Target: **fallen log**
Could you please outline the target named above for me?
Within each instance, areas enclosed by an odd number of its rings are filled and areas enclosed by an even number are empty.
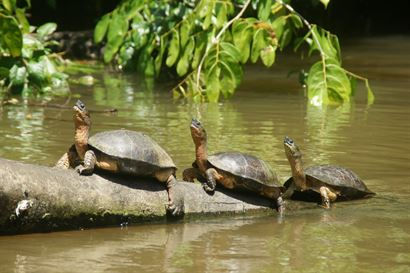
[[[149,222],[157,222],[175,220],[175,217],[169,216],[166,211],[167,195],[164,185],[154,180],[103,174],[87,176],[81,176],[72,170],[65,170],[13,161],[0,158],[0,234],[12,234],[77,229]],[[207,194],[198,183],[180,182],[178,188],[184,195],[184,214],[182,218],[199,217],[225,214],[254,213],[275,214],[274,205],[272,201],[248,194],[238,193],[219,189],[212,195]],[[294,202],[288,202],[287,209],[293,210],[302,207],[313,206]]]

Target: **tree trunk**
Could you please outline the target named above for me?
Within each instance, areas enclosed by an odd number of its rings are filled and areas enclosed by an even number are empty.
[[[167,203],[167,192],[164,185],[154,180],[104,174],[85,176],[79,176],[74,170],[65,170],[17,162],[0,158],[0,234],[12,234],[86,228],[158,221],[168,221],[176,219],[167,215],[165,207]],[[180,182],[178,189],[185,195],[185,213],[183,218],[225,214],[252,213],[275,214],[273,202],[254,195],[233,192],[218,189],[213,195],[207,194],[198,183]],[[287,202],[287,209],[293,210],[301,206],[306,207],[300,203]]]

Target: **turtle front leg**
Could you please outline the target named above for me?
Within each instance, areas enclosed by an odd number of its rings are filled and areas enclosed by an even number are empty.
[[[188,168],[183,171],[183,180],[189,182],[194,182],[194,179],[198,179],[199,181],[200,174],[199,169],[195,168]]]
[[[177,181],[174,175],[172,174],[171,173],[166,181],[167,187],[168,197],[168,201],[167,210],[174,216],[178,216],[183,214],[184,212],[184,188]]]
[[[222,177],[223,176],[219,174],[216,169],[212,168],[210,168],[205,171],[206,176],[206,182],[202,184],[205,191],[208,192],[214,192],[216,187],[216,181],[220,180]]]
[[[84,159],[84,165],[79,165],[75,168],[77,172],[81,175],[90,175],[93,173],[95,165],[97,160],[95,155],[93,151],[92,150],[88,150],[85,154]]]
[[[330,207],[330,201],[334,201],[337,199],[337,195],[328,188],[328,187],[323,186],[319,188],[322,199],[322,206],[325,208],[329,209]]]

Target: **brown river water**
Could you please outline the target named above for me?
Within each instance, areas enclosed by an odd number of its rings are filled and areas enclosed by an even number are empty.
[[[353,169],[377,195],[372,199],[336,203],[330,210],[318,209],[285,213],[282,219],[273,216],[217,218],[180,223],[142,225],[61,232],[0,237],[0,272],[325,272],[410,272],[410,38],[390,37],[353,41],[342,48],[345,66],[352,71],[369,78],[376,97],[374,105],[367,105],[364,88],[360,87],[352,104],[336,107],[317,108],[308,105],[304,93],[295,76],[287,77],[288,72],[300,68],[300,61],[293,56],[282,56],[271,70],[255,66],[247,67],[245,81],[231,100],[217,104],[197,104],[173,100],[169,85],[156,85],[152,90],[138,78],[101,72],[95,75],[99,81],[92,87],[72,85],[71,106],[79,95],[89,108],[99,110],[116,107],[119,111],[115,114],[92,113],[93,132],[123,128],[146,132],[167,150],[179,168],[178,178],[184,168],[189,167],[194,157],[193,145],[188,128],[192,117],[199,117],[207,128],[210,152],[237,150],[257,155],[269,162],[277,171],[282,182],[289,176],[290,170],[283,149],[283,139],[287,134],[298,143],[304,155],[305,164],[337,164]],[[51,166],[73,141],[72,110],[36,107],[6,106],[0,109],[0,157]],[[62,104],[65,99],[53,101]]]

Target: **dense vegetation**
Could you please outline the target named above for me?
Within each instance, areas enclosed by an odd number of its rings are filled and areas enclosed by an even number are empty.
[[[243,66],[247,63],[259,62],[267,67],[273,66],[276,54],[288,47],[292,47],[296,51],[304,52],[316,60],[307,73],[301,73],[303,83],[307,87],[309,102],[315,105],[348,102],[354,93],[357,79],[363,80],[368,91],[369,103],[374,99],[366,79],[353,74],[343,68],[339,43],[336,36],[316,25],[310,23],[291,7],[291,0],[188,0],[180,1],[160,0],[156,1],[140,0],[122,0],[115,9],[102,17],[95,27],[94,37],[95,43],[105,43],[103,59],[107,63],[113,63],[122,70],[135,70],[147,77],[158,77],[165,71],[170,71],[178,76],[179,82],[174,89],[175,95],[190,98],[196,101],[219,101],[221,96],[227,98],[232,95],[241,82],[243,75]],[[37,28],[29,25],[25,15],[26,9],[31,7],[31,0],[0,0],[0,89],[25,95],[32,94],[45,93],[67,87],[66,75],[58,71],[59,55],[51,52],[50,47],[55,43],[46,37],[56,29],[56,24],[49,23]],[[325,8],[330,0],[320,0]],[[320,1],[311,0],[312,4]]]
[[[134,69],[148,77],[158,76],[164,65],[173,69],[183,79],[175,88],[176,92],[197,101],[218,101],[221,94],[225,97],[230,97],[241,82],[244,63],[260,61],[269,68],[274,62],[277,51],[292,45],[296,51],[303,44],[307,46],[309,56],[315,52],[319,53],[319,60],[312,65],[304,80],[307,86],[309,101],[316,105],[334,103],[348,102],[353,94],[356,79],[364,80],[367,88],[369,101],[374,99],[366,79],[359,77],[343,69],[340,48],[337,37],[315,25],[310,24],[288,4],[278,0],[239,0],[235,1],[225,0],[146,1],[142,0],[124,0],[116,9],[102,17],[95,29],[95,42],[106,41],[104,56],[104,62],[116,62],[121,69]],[[320,0],[325,6],[330,0]]]
[[[29,25],[25,14],[26,8],[30,8],[31,4],[30,0],[24,1],[21,6],[17,6],[17,1],[9,0],[1,0],[0,6],[0,90],[24,95],[54,93],[67,89],[66,75],[57,70],[56,63],[59,59],[58,55],[52,53],[49,47],[53,45],[53,41],[48,40],[48,35],[55,31],[57,26],[53,23],[47,23],[37,28]]]

